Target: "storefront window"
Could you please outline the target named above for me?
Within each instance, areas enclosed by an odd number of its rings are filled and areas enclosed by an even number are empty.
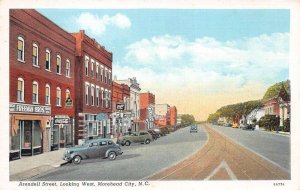
[[[23,132],[22,145],[22,149],[31,149],[32,137],[32,121],[30,120],[26,120],[24,121]]]
[[[20,122],[22,121],[19,121],[19,124],[16,130],[15,128],[11,130],[11,137],[10,150],[15,151],[19,151],[20,149]],[[11,127],[13,127],[12,125]]]
[[[33,122],[34,127],[33,136],[33,148],[40,148],[42,144],[42,135],[41,122],[38,120],[34,121]]]

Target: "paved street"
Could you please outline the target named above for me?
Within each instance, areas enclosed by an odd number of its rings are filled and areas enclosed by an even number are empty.
[[[30,180],[53,180],[57,181],[72,180],[137,180],[142,179],[174,164],[180,161],[198,151],[205,143],[207,139],[206,134],[200,127],[198,133],[189,133],[189,127],[179,130],[164,137],[162,137],[148,145],[140,144],[135,144],[128,147],[125,146],[121,148],[125,152],[114,161],[110,161],[106,159],[95,159],[85,160],[79,165],[68,164],[62,167],[50,171],[42,175],[29,179]]]
[[[150,177],[147,179],[154,180],[272,180],[290,179],[290,174],[281,168],[265,159],[252,152],[230,139],[221,134],[210,127],[203,125],[204,129],[208,132],[208,141],[202,149],[188,159],[185,160],[173,166]]]
[[[212,128],[217,130],[223,134],[233,139],[241,144],[246,147],[268,159],[274,162],[285,169],[290,173],[290,136],[280,135],[264,131],[252,131],[239,129],[228,127],[222,127],[214,125],[210,125]]]

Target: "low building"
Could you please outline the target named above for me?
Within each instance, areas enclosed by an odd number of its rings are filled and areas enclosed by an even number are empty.
[[[140,93],[140,118],[143,122],[140,127],[140,130],[144,130],[148,129],[155,128],[155,95],[149,92],[145,92],[147,93]]]
[[[176,106],[172,106],[171,108],[170,106],[170,125],[173,127],[177,125],[177,110]]]
[[[156,104],[155,107],[155,125],[158,127],[162,127],[169,126],[171,124],[170,121],[170,105],[166,104]]]
[[[259,108],[257,109],[253,109],[255,110],[251,111],[251,113],[246,116],[246,123],[249,124],[254,124],[254,120],[256,120],[257,123],[260,119],[262,117],[265,115],[265,111],[264,108]]]

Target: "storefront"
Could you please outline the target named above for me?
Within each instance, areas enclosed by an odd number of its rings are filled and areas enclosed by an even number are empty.
[[[51,136],[51,150],[57,150],[60,148],[64,148],[74,146],[74,121],[73,119],[66,115],[56,115],[53,119],[53,124]]]
[[[27,104],[14,103],[10,103],[10,160],[18,159],[24,156],[31,156],[45,152],[50,151],[50,134],[51,106],[43,106]]]

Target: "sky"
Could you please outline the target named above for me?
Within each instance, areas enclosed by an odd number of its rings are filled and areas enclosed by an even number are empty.
[[[196,120],[206,120],[209,114],[214,112],[222,106],[245,101],[261,99],[269,86],[275,83],[289,79],[289,46],[290,14],[289,10],[263,9],[258,10],[254,9],[175,9],[109,9],[86,10],[76,9],[38,9],[38,11],[68,32],[77,32],[84,29],[86,34],[95,39],[109,51],[113,53],[113,74],[119,79],[125,79],[131,77],[136,77],[143,92],[149,91],[155,94],[156,102],[160,104],[167,103],[171,106],[175,105],[179,113],[193,114]]]

